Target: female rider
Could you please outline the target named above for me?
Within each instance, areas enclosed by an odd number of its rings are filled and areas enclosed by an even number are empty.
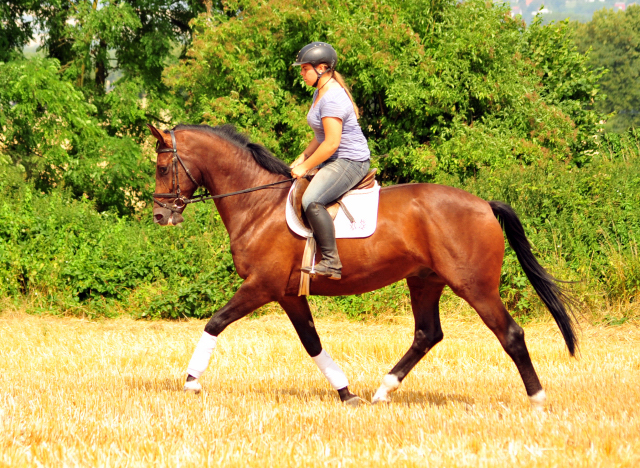
[[[353,187],[367,174],[370,164],[370,152],[358,121],[359,113],[351,95],[341,75],[335,70],[337,55],[332,46],[323,42],[313,42],[300,50],[293,65],[301,67],[301,75],[306,85],[317,88],[314,93],[311,107],[307,115],[307,121],[315,136],[299,157],[291,165],[293,178],[302,177],[311,169],[319,165],[320,169],[311,181],[302,198],[302,206],[322,255],[322,259],[315,267],[315,274],[337,280],[341,278],[341,263],[338,255],[333,221],[325,206],[334,201]],[[306,266],[302,271],[309,273],[311,268]]]

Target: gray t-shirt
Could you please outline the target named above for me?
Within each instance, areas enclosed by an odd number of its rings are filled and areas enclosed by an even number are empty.
[[[335,87],[327,91],[315,107],[312,105],[307,115],[307,122],[314,132],[316,140],[321,143],[326,139],[322,122],[323,117],[335,117],[341,119],[343,125],[340,145],[336,151],[328,160],[340,158],[358,161],[367,161],[370,157],[370,151],[355,114],[352,102],[344,89]],[[319,91],[315,90],[313,97],[314,104]]]

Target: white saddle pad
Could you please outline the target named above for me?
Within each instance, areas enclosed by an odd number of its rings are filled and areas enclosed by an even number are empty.
[[[336,234],[336,238],[362,238],[370,236],[375,232],[377,221],[378,207],[380,188],[376,180],[374,187],[369,189],[357,190],[353,190],[346,193],[342,201],[356,222],[350,223],[341,206],[334,221]],[[291,194],[297,181],[295,181],[290,190],[286,205],[286,217],[287,223],[291,230],[303,237],[312,237],[313,233],[298,220],[291,202]]]

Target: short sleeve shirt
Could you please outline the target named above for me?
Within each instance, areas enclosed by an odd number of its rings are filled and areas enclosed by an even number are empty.
[[[310,109],[307,115],[307,122],[314,132],[316,140],[321,144],[325,139],[324,128],[322,124],[322,117],[335,117],[341,119],[343,125],[340,145],[330,159],[342,158],[357,161],[367,161],[370,157],[370,152],[366,140],[356,117],[352,102],[344,89],[336,87],[328,90],[317,104]],[[316,90],[313,96],[313,103],[316,102],[318,91]]]

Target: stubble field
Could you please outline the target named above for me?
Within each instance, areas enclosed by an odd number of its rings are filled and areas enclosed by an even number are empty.
[[[345,408],[303,349],[286,317],[273,314],[234,324],[221,335],[210,366],[201,380],[205,390],[198,396],[181,393],[185,369],[205,322],[152,322],[118,319],[93,322],[68,318],[36,317],[17,312],[6,312],[0,316],[0,466],[504,466],[640,466],[640,331],[635,324],[607,328],[582,324],[580,357],[570,359],[554,323],[537,323],[525,327],[528,347],[549,398],[545,413],[531,411],[519,374],[490,331],[476,318],[443,318],[444,339],[407,377],[389,405]],[[412,318],[397,317],[366,324],[326,318],[316,321],[324,346],[350,378],[352,391],[369,400],[385,374],[412,343]]]

